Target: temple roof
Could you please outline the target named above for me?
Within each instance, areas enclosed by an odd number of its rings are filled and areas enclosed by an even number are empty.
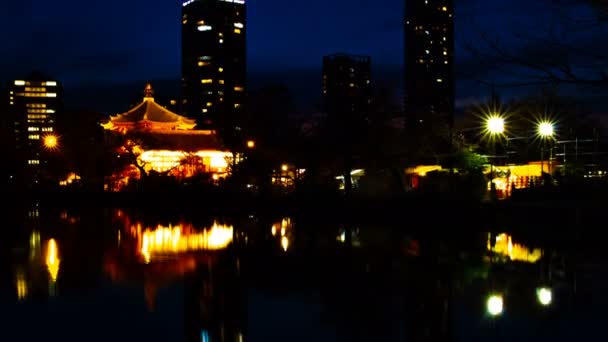
[[[126,112],[115,116],[111,116],[110,121],[102,126],[106,129],[112,130],[127,126],[131,126],[140,128],[170,130],[192,130],[196,125],[195,120],[190,119],[174,113],[156,103],[153,97],[153,90],[150,84],[147,84],[144,93],[144,97],[143,102]]]

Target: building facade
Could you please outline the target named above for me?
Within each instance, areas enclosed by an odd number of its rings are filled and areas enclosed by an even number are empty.
[[[330,126],[335,124],[336,126],[347,128],[350,124],[360,122],[369,117],[370,113],[372,98],[371,75],[371,58],[367,56],[363,56],[343,54],[336,54],[325,56],[323,60],[323,83],[322,87],[324,110],[327,116],[327,120]]]
[[[27,79],[15,80],[9,83],[9,115],[12,119],[13,124],[12,139],[14,139],[15,153],[13,176],[17,184],[25,185],[27,187],[35,186],[44,181],[54,180],[53,162],[56,158],[56,153],[59,146],[59,137],[56,132],[56,122],[57,114],[61,109],[62,105],[61,94],[61,88],[58,82],[40,74],[32,74]]]
[[[453,72],[454,50],[454,20],[452,0],[407,0],[405,7],[405,49],[404,56],[405,78],[404,82],[405,90],[405,104],[406,124],[410,132],[426,135],[431,133],[437,134],[442,131],[450,130],[453,124],[454,108],[454,79]]]
[[[246,85],[246,9],[245,0],[189,0],[182,3],[182,17],[182,110],[185,115],[197,121],[200,128],[215,129],[219,126],[237,127],[244,109]]]

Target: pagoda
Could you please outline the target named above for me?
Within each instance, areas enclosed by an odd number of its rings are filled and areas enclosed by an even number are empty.
[[[233,155],[223,147],[215,131],[211,130],[196,130],[196,121],[174,113],[155,102],[152,86],[147,84],[144,91],[144,97],[142,102],[125,113],[112,116],[106,123],[102,123],[108,142],[113,141],[123,145],[118,152],[137,154],[137,165],[131,165],[126,170],[121,170],[111,178],[120,179],[121,184],[128,183],[129,179],[141,177],[141,172],[148,172],[152,171],[172,175],[179,178],[190,177],[202,172],[212,174],[214,179],[218,179],[227,175],[228,169],[228,161]],[[118,189],[122,186],[108,186],[114,190]]]
[[[195,120],[190,119],[171,112],[167,109],[156,103],[153,96],[154,92],[152,86],[148,83],[145,88],[143,101],[139,104],[125,113],[110,117],[110,121],[102,126],[107,130],[117,131],[123,133],[134,131],[161,131],[184,130],[193,130],[196,125]]]

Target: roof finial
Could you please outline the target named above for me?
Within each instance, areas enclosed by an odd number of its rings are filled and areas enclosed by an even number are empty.
[[[150,83],[147,83],[147,84],[144,91],[144,97],[147,98],[153,98],[154,94],[153,88],[152,87]]]

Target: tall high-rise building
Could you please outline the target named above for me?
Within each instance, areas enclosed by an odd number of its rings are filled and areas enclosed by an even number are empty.
[[[59,83],[39,73],[34,73],[27,78],[10,82],[9,87],[9,113],[13,123],[13,135],[15,151],[14,177],[21,183],[27,186],[34,186],[52,177],[52,170],[51,159],[54,159],[53,153],[59,146],[59,138],[56,132],[56,116],[62,105],[61,96],[61,89]]]
[[[454,81],[453,72],[454,50],[454,20],[452,0],[406,0],[405,5],[405,74],[405,105],[406,123],[411,132],[423,135],[431,133],[438,134],[442,131],[450,129],[453,124],[454,106]]]
[[[189,0],[182,3],[182,71],[183,93],[182,106],[184,115],[197,120],[200,128],[216,128],[220,125],[237,125],[244,109],[246,85],[246,11],[245,0]]]
[[[369,117],[372,98],[371,75],[371,58],[367,56],[363,56],[344,54],[335,54],[323,57],[323,98],[324,110],[327,115],[327,119],[329,123],[344,127],[352,124],[359,123],[363,120]]]

